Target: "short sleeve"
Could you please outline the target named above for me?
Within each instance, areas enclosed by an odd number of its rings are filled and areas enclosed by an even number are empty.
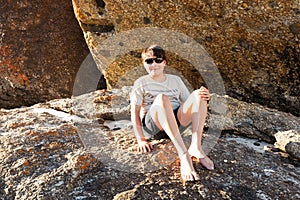
[[[189,96],[190,94],[189,90],[188,89],[180,77],[178,77],[179,79],[178,83],[179,82],[180,91],[180,95],[179,97],[181,102],[185,102]]]
[[[134,84],[130,95],[130,99],[131,105],[142,105],[143,97],[143,89],[142,84],[140,80],[136,80]]]

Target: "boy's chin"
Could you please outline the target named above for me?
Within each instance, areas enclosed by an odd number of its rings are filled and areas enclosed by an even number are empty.
[[[152,76],[156,76],[159,75],[157,71],[151,71],[148,73]]]
[[[155,73],[149,73],[150,77],[153,77],[151,78],[156,77],[157,77],[157,74]]]

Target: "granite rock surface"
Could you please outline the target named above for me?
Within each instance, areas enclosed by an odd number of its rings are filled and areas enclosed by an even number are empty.
[[[126,102],[116,94],[125,94],[129,90],[125,88],[121,91],[111,91],[103,90],[70,99],[60,99],[38,104],[33,106],[7,110],[0,109],[0,174],[0,199],[130,199],[299,199],[300,167],[299,160],[275,147],[272,143],[265,142],[261,139],[250,139],[243,136],[243,129],[237,129],[233,131],[223,130],[211,149],[207,153],[214,160],[216,168],[212,171],[205,170],[199,163],[194,163],[197,170],[201,177],[199,181],[192,183],[184,183],[180,181],[180,166],[172,145],[169,140],[151,141],[156,149],[150,154],[138,154],[134,152],[135,141],[130,123],[125,112],[113,106],[113,101],[121,103],[126,111]],[[210,113],[221,113],[225,114],[237,112],[230,109],[226,112],[210,109]],[[256,114],[269,112],[269,108],[259,107]],[[234,100],[235,107],[243,107],[246,103]],[[210,138],[209,127],[205,128],[204,139]],[[96,111],[88,115],[90,108],[89,101]],[[120,110],[124,117],[117,118],[112,113],[118,114]],[[240,115],[242,121],[250,116]],[[189,139],[190,135],[186,132],[185,139]],[[271,110],[281,116],[282,112]],[[231,121],[237,120],[233,116]],[[82,106],[85,99],[86,105]],[[296,120],[292,117],[289,121]]]
[[[31,105],[53,99],[70,97],[72,93],[72,89],[76,74],[82,62],[89,53],[89,51],[83,37],[83,34],[75,18],[71,1],[52,1],[26,0],[24,1],[6,0],[1,2],[0,9],[0,108],[12,108]]]
[[[273,1],[259,0],[254,2],[246,1],[201,1],[195,0],[181,1],[117,0],[73,0],[74,12],[84,33],[85,39],[99,69],[106,79],[109,89],[126,85],[131,85],[135,79],[145,73],[139,55],[142,48],[154,43],[158,44],[168,50],[168,65],[190,83],[194,89],[206,84],[213,93],[218,91],[211,82],[220,82],[212,76],[219,72],[227,94],[237,99],[249,102],[254,102],[284,111],[299,116],[300,112],[299,76],[300,47],[299,43],[300,23],[299,19],[300,13],[300,6],[299,1],[290,0],[284,1]],[[202,47],[204,51],[200,55],[196,54]],[[218,72],[209,70],[216,68]],[[199,62],[194,62],[194,58]]]

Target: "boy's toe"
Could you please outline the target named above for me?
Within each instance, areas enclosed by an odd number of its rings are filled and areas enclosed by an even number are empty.
[[[196,171],[192,171],[194,172],[191,172],[191,174],[186,174],[182,175],[182,180],[185,181],[196,181],[200,179],[200,178],[197,172]]]

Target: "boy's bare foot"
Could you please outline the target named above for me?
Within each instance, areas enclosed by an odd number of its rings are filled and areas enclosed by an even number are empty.
[[[193,157],[197,159],[197,161],[201,163],[205,168],[209,170],[213,170],[214,168],[214,164],[212,160],[202,151],[198,150],[189,149],[188,151],[191,157]]]
[[[181,175],[183,181],[195,181],[200,179],[199,175],[198,175],[193,166],[191,158],[189,154],[187,153],[186,153],[180,157],[180,161]]]

